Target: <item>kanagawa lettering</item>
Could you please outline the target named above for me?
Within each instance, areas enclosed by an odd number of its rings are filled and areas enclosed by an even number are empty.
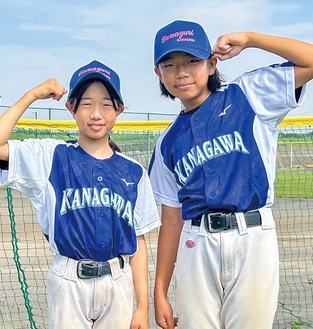
[[[187,179],[193,171],[195,167],[215,158],[235,152],[241,152],[246,154],[250,153],[244,145],[242,137],[239,132],[236,131],[232,134],[226,134],[205,142],[200,146],[198,145],[190,150],[187,155],[183,157],[177,161],[174,169],[176,174],[177,174],[180,182],[184,184]]]
[[[95,187],[93,188],[84,188],[78,189],[68,188],[63,191],[63,196],[61,208],[60,213],[61,215],[65,214],[70,211],[87,207],[101,207],[101,206],[113,208],[121,218],[123,218],[131,226],[133,222],[133,211],[131,202],[126,200],[116,193],[112,193],[108,188],[99,189]]]

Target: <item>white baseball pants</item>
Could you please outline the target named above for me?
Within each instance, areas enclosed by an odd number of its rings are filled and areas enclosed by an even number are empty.
[[[49,329],[103,329],[110,328],[129,329],[133,314],[133,284],[131,268],[127,260],[123,269],[121,269],[118,261],[111,265],[112,274],[108,274],[98,278],[84,279],[77,278],[77,261],[56,254],[54,261],[53,266],[48,275],[48,297],[49,319]]]
[[[200,227],[191,226],[191,221],[186,221],[181,236],[176,266],[174,271],[175,281],[175,308],[178,318],[178,329],[189,329],[193,328],[202,329],[271,329],[277,306],[279,285],[279,261],[276,231],[271,209],[261,209],[262,226],[246,228],[243,215],[238,214],[237,220],[241,221],[240,229],[232,229],[217,233],[208,233],[202,222]]]

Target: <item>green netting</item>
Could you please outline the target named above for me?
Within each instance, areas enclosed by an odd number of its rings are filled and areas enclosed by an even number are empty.
[[[275,204],[273,208],[277,229],[280,252],[280,290],[278,307],[274,327],[284,329],[313,328],[313,254],[312,250],[313,236],[313,230],[309,215],[313,212],[313,135],[310,126],[280,128],[277,163],[276,190]],[[48,248],[48,244],[41,233],[29,200],[14,190],[0,188],[0,328],[47,328],[46,278],[52,259],[52,255]],[[111,136],[124,153],[138,160],[146,167],[149,163],[152,151],[161,131],[114,131]],[[26,129],[19,129],[14,131],[11,137],[15,139],[34,138],[45,138],[49,137],[72,140],[77,138],[77,131],[61,131]],[[151,328],[157,328],[153,319],[153,291],[155,268],[156,249],[158,229],[146,235],[149,252],[149,284],[151,303]],[[172,283],[169,298],[173,298],[174,286]]]

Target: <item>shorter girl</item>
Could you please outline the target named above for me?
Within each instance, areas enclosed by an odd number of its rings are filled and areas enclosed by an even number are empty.
[[[67,91],[58,81],[52,78],[28,91],[10,108],[0,117],[0,160],[10,161],[8,170],[0,170],[0,184],[15,188],[30,198],[35,210],[41,229],[49,242],[50,248],[55,255],[53,265],[48,276],[49,328],[65,329],[90,328],[148,328],[148,276],[147,251],[144,234],[160,225],[159,218],[147,172],[138,162],[112,149],[109,142],[109,134],[124,106],[120,91],[120,83],[118,75],[110,68],[99,62],[93,61],[75,72],[71,79],[68,99],[66,106],[75,119],[79,129],[79,138],[77,142],[66,142],[62,140],[45,139],[8,140],[17,122],[29,106],[36,100],[51,98],[59,101]],[[133,316],[133,282],[137,300],[137,309]]]

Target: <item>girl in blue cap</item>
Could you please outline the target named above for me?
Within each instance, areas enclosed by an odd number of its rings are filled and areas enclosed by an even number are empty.
[[[274,184],[278,126],[288,112],[302,104],[305,91],[305,85],[313,76],[313,45],[292,39],[251,32],[233,33],[219,37],[212,50],[204,29],[197,23],[185,21],[174,21],[156,33],[154,55],[155,71],[159,78],[162,95],[173,99],[178,97],[184,108],[177,118],[158,140],[149,169],[150,176],[156,199],[162,206],[161,225],[158,246],[158,254],[154,296],[155,300],[156,320],[160,327],[170,329],[178,323],[180,329],[271,329],[277,305],[279,282],[277,237],[271,208],[274,198]],[[216,67],[218,60],[229,59],[252,47],[273,53],[287,60],[283,63],[261,68],[244,74],[228,84],[224,84]],[[167,296],[168,288],[174,270],[175,280],[175,316]]]
[[[8,140],[19,118],[35,100],[51,98],[59,100],[68,92],[54,77],[27,92],[9,109],[0,117],[0,160],[9,160],[8,170],[0,170],[0,184],[15,188],[30,198],[35,210],[41,228],[49,243],[50,248],[55,255],[53,265],[48,276],[49,328],[61,329],[94,328],[133,328],[148,329],[148,276],[147,251],[144,234],[158,226],[160,222],[147,172],[138,162],[112,149],[109,143],[109,134],[115,124],[117,117],[124,109],[119,77],[112,69],[97,61],[93,61],[75,71],[72,77],[66,106],[75,119],[79,129],[79,141],[70,143],[62,140],[42,139]],[[137,308],[133,316],[133,283],[137,300]]]

